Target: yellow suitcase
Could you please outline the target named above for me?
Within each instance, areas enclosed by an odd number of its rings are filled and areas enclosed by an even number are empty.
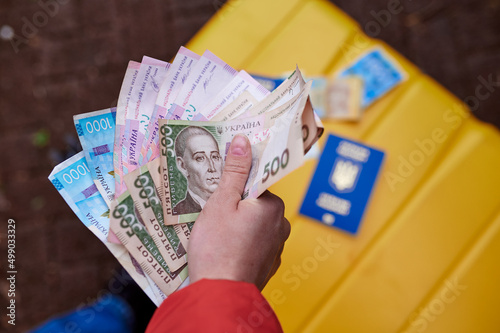
[[[275,310],[286,332],[496,332],[500,331],[500,134],[496,129],[473,118],[463,103],[384,43],[368,38],[354,21],[328,2],[320,0],[234,0],[228,2],[191,40],[187,47],[199,53],[209,49],[234,67],[267,75],[278,75],[295,68],[296,63],[307,75],[332,74],[374,46],[380,46],[393,56],[409,76],[406,81],[367,109],[360,123],[325,122],[325,132],[321,145],[329,132],[357,140],[386,151],[386,159],[358,235],[352,236],[297,214],[317,162],[310,161],[272,187],[272,191],[282,197],[286,204],[286,215],[292,224],[292,232],[284,250],[281,267],[263,292]]]

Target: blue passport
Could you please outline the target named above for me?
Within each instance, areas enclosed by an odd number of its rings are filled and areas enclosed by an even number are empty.
[[[384,152],[367,146],[360,143],[330,134],[321,156],[300,210],[300,213],[326,224],[348,232],[352,234],[356,234],[362,220],[365,210],[384,159]]]

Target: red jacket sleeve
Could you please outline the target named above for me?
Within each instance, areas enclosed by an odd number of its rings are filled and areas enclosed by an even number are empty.
[[[275,313],[255,285],[249,283],[225,280],[210,280],[204,279],[170,295],[155,312],[147,328],[147,333],[166,332],[192,332],[217,333],[226,332],[245,333],[260,332],[264,333],[271,332],[283,332]]]

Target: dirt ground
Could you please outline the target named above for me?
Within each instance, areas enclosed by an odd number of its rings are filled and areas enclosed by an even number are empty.
[[[5,310],[9,286],[5,277],[7,268],[6,222],[12,218],[16,224],[16,299],[17,313],[15,330],[9,325],[2,309],[0,321],[1,331],[23,331],[56,314],[93,301],[117,269],[117,262],[100,242],[82,225],[47,179],[54,165],[77,152],[78,141],[72,120],[72,115],[115,106],[126,65],[130,59],[139,60],[144,54],[161,59],[171,59],[179,47],[191,38],[225,1],[217,0],[108,0],[59,0],[58,12],[52,16],[36,31],[25,30],[26,41],[12,44],[8,38],[10,26],[17,35],[22,34],[26,20],[41,19],[42,4],[52,3],[57,0],[2,0],[0,4],[0,40],[0,227],[1,278],[0,283],[0,307]],[[376,36],[389,44],[463,100],[475,95],[482,78],[500,81],[500,0],[443,0],[419,1],[401,0],[403,12],[390,18]],[[379,11],[387,8],[389,0],[331,0],[369,30]],[[473,113],[479,118],[500,127],[500,83],[481,101]]]

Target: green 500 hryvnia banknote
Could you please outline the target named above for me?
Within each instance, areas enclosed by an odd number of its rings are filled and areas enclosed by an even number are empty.
[[[116,205],[112,210],[110,218],[110,226],[113,231],[121,242],[138,262],[141,267],[167,296],[177,289],[183,280],[187,278],[187,265],[182,269],[175,272],[171,272],[165,260],[162,256],[150,235],[141,221],[135,207],[134,202],[128,190],[119,197]]]
[[[164,225],[163,210],[161,202],[156,192],[156,187],[152,176],[149,170],[157,171],[160,165],[160,160],[156,159],[124,176],[127,187],[133,199],[138,211],[144,222],[146,227],[164,259],[165,259],[170,270],[175,271],[185,264],[187,261],[186,251],[176,233],[173,226]]]

